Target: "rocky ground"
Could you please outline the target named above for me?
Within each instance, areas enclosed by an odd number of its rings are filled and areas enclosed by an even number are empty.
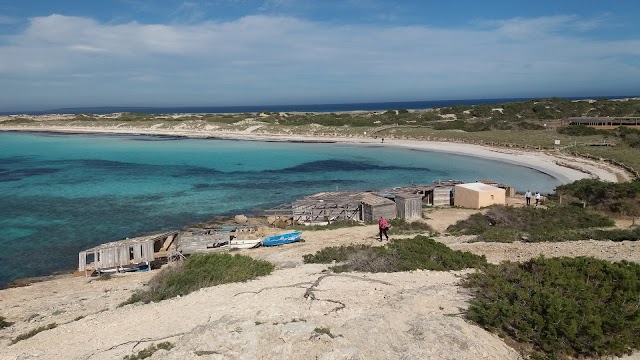
[[[138,304],[116,307],[136,289],[142,287],[155,272],[117,275],[108,280],[68,276],[23,287],[0,291],[0,315],[15,324],[0,331],[0,359],[121,359],[154,343],[169,341],[176,346],[169,351],[159,350],[152,359],[519,359],[519,354],[499,338],[464,320],[462,314],[467,305],[468,294],[457,285],[464,272],[420,271],[384,274],[357,273],[336,275],[327,273],[325,265],[307,265],[302,263],[302,256],[327,246],[354,243],[377,244],[377,225],[341,229],[304,232],[305,242],[278,247],[243,250],[241,253],[272,261],[278,268],[273,274],[253,281],[208,288],[183,297],[146,305]],[[547,256],[592,256],[604,259],[640,261],[640,244],[629,242],[604,242],[588,241],[540,244],[519,243],[509,244],[470,242],[471,238],[441,235],[436,239],[453,248],[484,255],[494,264],[505,260],[520,261],[543,254]],[[476,210],[448,208],[428,212],[426,221],[442,233],[449,225],[467,217]],[[30,330],[55,322],[57,327],[12,345],[11,340]]]

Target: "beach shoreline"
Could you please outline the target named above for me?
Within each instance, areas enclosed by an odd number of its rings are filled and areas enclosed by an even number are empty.
[[[127,128],[100,126],[96,127],[56,126],[4,126],[0,125],[0,131],[13,132],[38,132],[70,134],[141,135],[248,141],[289,142],[306,143],[336,143],[373,146],[406,148],[420,151],[439,152],[480,158],[508,163],[536,170],[551,176],[564,184],[586,178],[595,178],[605,181],[616,182],[633,180],[633,176],[624,169],[602,161],[596,161],[567,155],[558,150],[531,150],[508,148],[453,142],[445,142],[411,139],[400,139],[389,137],[383,142],[377,138],[364,136],[352,137],[347,137],[277,133],[256,132],[251,129],[242,131],[236,131],[201,129],[173,129]]]
[[[0,126],[0,131],[9,132],[53,133],[87,135],[91,134],[106,135],[179,137],[188,138],[213,139],[247,141],[294,142],[303,143],[335,143],[359,145],[373,147],[392,147],[410,149],[425,152],[437,152],[467,156],[504,162],[532,169],[548,175],[563,183],[569,183],[584,178],[596,177],[603,180],[617,182],[624,176],[624,170],[607,163],[568,157],[558,152],[536,151],[485,146],[452,142],[442,142],[386,138],[384,143],[379,139],[368,137],[351,137],[307,136],[286,134],[233,132],[224,131],[196,130],[154,129],[144,128],[126,129],[110,127],[61,127],[57,126],[15,127]],[[52,278],[54,273],[33,278],[20,278],[3,285],[0,289],[27,285],[33,282],[45,281]],[[571,168],[562,165],[571,163]],[[522,194],[525,189],[516,189]],[[69,269],[65,273],[74,271]]]

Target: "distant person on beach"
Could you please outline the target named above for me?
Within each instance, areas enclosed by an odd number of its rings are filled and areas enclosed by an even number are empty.
[[[381,138],[381,143],[384,143],[384,138]]]
[[[379,224],[379,236],[380,240],[378,241],[382,241],[382,235],[384,234],[386,238],[387,242],[389,239],[387,232],[389,227],[389,225],[387,221],[384,217],[380,216],[378,224]]]
[[[531,202],[531,200],[532,194],[530,190],[527,190],[526,194],[525,192],[526,205],[529,206]]]
[[[540,201],[541,197],[541,196],[539,192],[536,192],[535,195],[535,204],[537,207]]]

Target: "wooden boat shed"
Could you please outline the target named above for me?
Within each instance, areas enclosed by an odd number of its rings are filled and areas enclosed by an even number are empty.
[[[152,263],[156,258],[166,257],[169,248],[179,231],[172,231],[170,232],[106,243],[83,251],[79,252],[79,271],[84,271],[86,276],[89,271],[109,269],[123,267],[128,267]]]
[[[340,192],[323,192],[308,196],[298,200],[291,204],[283,204],[265,211],[270,215],[291,217],[295,222],[316,223],[323,223],[339,220],[351,220],[358,221],[362,220],[361,209],[361,200],[363,196],[363,192],[342,191]]]
[[[251,233],[256,231],[256,228],[252,227],[242,227],[230,226],[217,229],[202,229],[195,231],[190,231],[182,232],[177,236],[176,243],[176,250],[183,255],[190,255],[196,253],[215,251],[220,251],[222,246],[229,243],[238,236],[239,233]]]
[[[422,207],[423,203],[421,194],[402,193],[400,194],[396,194],[395,199],[395,203],[397,210],[397,214],[399,218],[406,220],[421,219],[422,217]]]
[[[365,193],[362,197],[361,201],[362,205],[362,221],[376,221],[381,216],[390,219],[396,218],[397,212],[396,204],[394,201],[387,197],[372,193]],[[394,195],[388,194],[389,198]]]

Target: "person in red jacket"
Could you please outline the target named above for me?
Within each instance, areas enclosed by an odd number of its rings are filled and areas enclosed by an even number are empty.
[[[386,240],[390,240],[389,239],[387,232],[389,225],[387,221],[384,217],[380,216],[378,223],[379,225],[379,234],[380,240],[378,241],[382,241],[382,235],[384,234],[386,238]]]

